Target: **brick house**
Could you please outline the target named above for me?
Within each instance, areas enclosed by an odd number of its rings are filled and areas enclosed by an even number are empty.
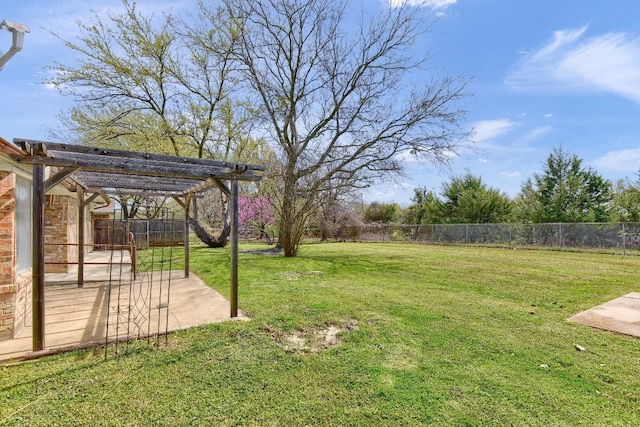
[[[32,294],[32,174],[30,166],[21,165],[12,160],[10,156],[24,154],[15,145],[0,137],[0,341],[16,337],[31,321]],[[78,260],[78,201],[74,182],[65,180],[46,193],[45,200],[45,272],[66,272]],[[85,236],[93,236],[90,215],[86,215],[93,209],[93,203],[85,208]],[[91,244],[91,237],[87,243]]]
[[[0,340],[12,339],[31,321],[31,168],[18,165],[9,158],[10,154],[21,154],[17,147],[0,137]]]

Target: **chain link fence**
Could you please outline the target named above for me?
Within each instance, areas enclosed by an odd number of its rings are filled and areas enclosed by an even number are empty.
[[[347,240],[373,242],[409,242],[450,245],[466,245],[489,246],[528,249],[576,250],[592,252],[604,252],[628,255],[640,255],[640,223],[546,223],[542,224],[440,224],[418,225],[377,224],[350,227]]]

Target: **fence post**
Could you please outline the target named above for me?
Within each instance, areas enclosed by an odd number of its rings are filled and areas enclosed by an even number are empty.
[[[559,223],[558,226],[558,231],[559,243],[560,251],[562,251],[563,247],[563,234],[562,236],[563,231],[562,227],[562,223]]]
[[[623,223],[621,224],[622,228],[622,234],[623,252],[623,256],[626,256],[626,234],[625,223]]]

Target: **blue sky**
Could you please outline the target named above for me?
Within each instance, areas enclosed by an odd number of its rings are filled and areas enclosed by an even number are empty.
[[[539,171],[552,148],[560,146],[576,154],[607,179],[633,178],[640,167],[640,0],[431,0],[426,8],[439,19],[417,49],[431,54],[431,70],[472,78],[469,88],[473,94],[463,105],[469,111],[463,126],[475,130],[476,145],[452,160],[450,170],[407,159],[407,176],[373,188],[363,195],[366,201],[396,202],[407,206],[416,186],[438,191],[450,177],[468,172],[482,177],[485,183],[512,196],[517,195],[523,181]],[[49,140],[47,129],[58,126],[58,114],[73,104],[41,83],[53,61],[72,61],[71,54],[49,30],[71,39],[76,29],[76,20],[87,21],[91,16],[119,8],[119,0],[84,1],[72,0],[0,0],[0,20],[6,19],[30,26],[32,32],[26,35],[24,48],[0,72],[0,135],[9,140],[18,137]],[[194,2],[190,0],[179,1],[137,0],[141,11],[181,10]],[[0,31],[0,50],[6,51],[11,45],[11,33]],[[364,0],[374,7],[386,7],[388,2],[380,0]],[[424,5],[425,1],[409,0]]]

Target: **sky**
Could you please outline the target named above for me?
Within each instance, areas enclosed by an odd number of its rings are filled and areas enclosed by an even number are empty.
[[[512,197],[516,197],[524,181],[541,171],[545,160],[554,148],[561,147],[576,155],[605,178],[613,182],[626,178],[634,180],[640,167],[640,0],[363,0],[370,7],[393,7],[402,2],[422,8],[437,21],[416,48],[416,53],[429,55],[429,70],[469,79],[469,91],[473,94],[461,103],[468,112],[461,125],[473,133],[474,143],[461,151],[446,168],[405,158],[406,175],[373,187],[362,194],[364,201],[394,202],[406,207],[418,186],[438,193],[451,178],[469,173],[481,177],[484,183]],[[77,32],[77,20],[88,23],[92,16],[121,10],[120,0],[0,0],[0,18],[26,25],[32,30],[25,37],[24,48],[9,61],[0,73],[0,135],[6,139],[21,138],[50,140],[49,129],[59,127],[59,114],[73,106],[72,100],[64,98],[44,83],[54,62],[73,61],[73,55],[52,32],[70,41]],[[195,0],[138,0],[138,9],[143,12],[188,10]],[[6,52],[11,45],[11,34],[0,29],[0,51]]]

